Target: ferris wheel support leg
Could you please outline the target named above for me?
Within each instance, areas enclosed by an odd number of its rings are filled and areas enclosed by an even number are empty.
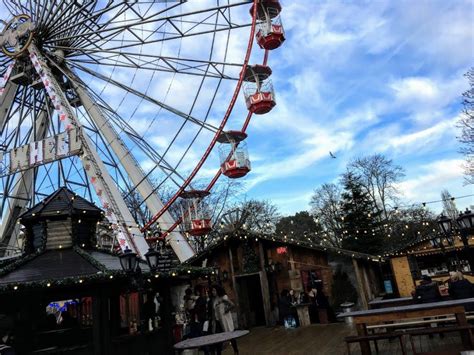
[[[5,87],[2,95],[0,95],[0,133],[3,129],[5,124],[5,120],[12,105],[18,89],[18,85],[11,82],[8,82]]]
[[[33,198],[32,190],[34,192],[34,179],[35,169],[30,169],[19,173],[14,183],[14,189],[11,194],[12,200],[4,216],[3,216],[0,228],[0,240],[9,247],[6,252],[6,257],[10,253],[14,253],[14,250],[19,247],[19,243],[18,238],[20,230],[20,226],[16,223],[20,214],[24,212],[28,202]],[[48,131],[48,115],[46,111],[42,111],[37,120],[36,130],[35,135],[32,135],[29,140],[30,143],[36,140],[41,140],[45,138]]]
[[[61,85],[53,74],[47,62],[33,42],[28,48],[33,66],[39,75],[51,100],[54,104],[59,116],[60,121],[62,121],[67,131],[75,127],[79,130],[83,153],[81,157],[81,161],[88,177],[105,212],[108,219],[111,223],[111,227],[114,231],[122,250],[129,248],[137,253],[140,258],[144,259],[144,255],[148,250],[148,245],[139,228],[135,225],[134,220],[120,192],[119,188],[110,175],[105,165],[93,145],[91,140],[87,134],[81,129],[81,125],[72,108]]]
[[[150,181],[130,151],[89,94],[81,85],[74,83],[74,87],[78,96],[82,103],[84,108],[104,137],[124,168],[140,195],[144,200],[146,205],[153,215],[157,214],[165,206],[154,189]],[[195,253],[185,237],[178,232],[168,234],[167,239],[180,261],[183,262],[192,257]],[[166,211],[158,221],[162,226],[167,227],[174,224],[174,220],[169,212]]]

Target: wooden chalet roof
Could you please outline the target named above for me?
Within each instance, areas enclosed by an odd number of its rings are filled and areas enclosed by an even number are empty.
[[[90,202],[74,193],[65,187],[62,187],[46,198],[42,201],[31,208],[19,217],[23,220],[27,220],[36,217],[57,216],[59,211],[61,211],[59,215],[84,213],[84,211],[98,215],[102,214],[102,210]]]
[[[20,289],[34,289],[50,287],[78,286],[93,283],[101,285],[119,280],[128,280],[130,276],[122,270],[118,256],[104,251],[83,249],[78,247],[74,247],[66,249],[45,251],[34,254],[25,255],[12,259],[0,261],[0,293],[16,292]],[[160,278],[184,277],[186,279],[193,276],[211,275],[215,269],[180,265],[172,259],[163,257],[160,267],[156,270],[150,270],[146,262],[141,259],[139,264],[142,274],[149,277],[154,275]]]
[[[22,265],[8,273],[0,277],[0,284],[29,282],[50,279],[91,275],[101,271],[101,270],[90,263],[72,249],[66,250],[55,250],[45,252],[26,262]]]
[[[380,262],[387,261],[385,257],[380,255],[376,256],[370,254],[362,253],[345,249],[328,246],[325,246],[310,242],[291,238],[285,239],[271,235],[259,235],[257,236],[248,237],[251,239],[256,238],[264,241],[282,245],[286,245],[309,249],[327,253],[339,256],[344,256],[364,260],[376,262]],[[235,240],[239,240],[239,237],[235,235],[225,238],[221,237],[218,241],[214,243],[202,252],[187,260],[186,264],[192,263],[203,259],[215,250],[224,245],[226,241]]]

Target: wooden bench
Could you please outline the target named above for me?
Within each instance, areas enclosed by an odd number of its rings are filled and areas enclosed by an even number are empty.
[[[367,330],[372,331],[379,329],[398,329],[417,328],[421,327],[427,324],[431,324],[436,323],[434,324],[445,323],[452,323],[456,322],[456,318],[450,315],[444,318],[426,319],[421,320],[421,319],[403,322],[399,322],[380,324],[366,326]],[[470,313],[465,313],[468,314],[466,318],[468,320],[474,320],[474,314]]]
[[[345,340],[347,348],[348,354],[351,354],[350,347],[350,343],[359,343],[362,341],[374,341],[375,348],[377,355],[379,352],[377,341],[379,340],[390,339],[388,340],[398,338],[401,346],[402,354],[405,355],[406,353],[405,344],[403,338],[404,332],[400,332],[394,331],[395,332],[379,333],[370,335],[362,336],[349,336],[345,337]]]
[[[426,328],[420,329],[408,330],[404,333],[408,334],[410,341],[413,354],[421,354],[416,351],[415,345],[413,341],[413,337],[416,336],[428,335],[441,334],[453,332],[462,332],[467,330],[472,331],[474,327],[473,325],[467,325],[463,326],[450,326],[446,327]],[[467,350],[472,350],[470,349],[464,349]]]

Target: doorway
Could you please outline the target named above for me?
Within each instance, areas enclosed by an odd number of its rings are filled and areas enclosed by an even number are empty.
[[[248,328],[258,326],[262,326],[266,325],[263,303],[260,274],[255,274],[237,277],[236,279],[238,287],[238,293],[240,313],[239,315],[240,319],[240,323],[243,328]]]

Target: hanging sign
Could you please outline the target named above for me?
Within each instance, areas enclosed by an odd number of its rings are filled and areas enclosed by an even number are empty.
[[[26,145],[18,147],[6,152],[0,152],[0,176],[4,176],[35,167],[74,155],[80,154],[82,151],[81,143],[79,137],[78,129],[74,128],[66,132],[63,132],[55,136],[45,138],[44,140],[32,142]]]

